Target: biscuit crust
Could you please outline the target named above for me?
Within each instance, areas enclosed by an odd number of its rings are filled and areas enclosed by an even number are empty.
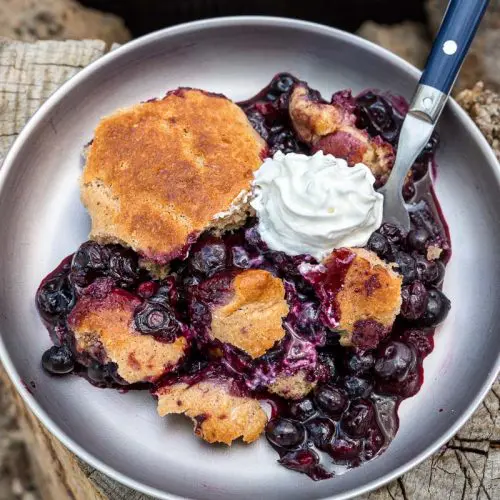
[[[224,221],[213,219],[216,215],[228,210],[241,193],[250,189],[254,171],[260,167],[267,148],[265,141],[255,132],[243,111],[228,98],[194,89],[179,89],[170,93],[163,99],[144,103],[122,110],[102,119],[97,126],[81,180],[81,197],[92,218],[91,237],[102,243],[116,242],[129,246],[149,259],[164,263],[180,253],[190,238],[213,225],[219,228]]]
[[[107,357],[106,362],[115,362],[118,367],[118,373],[127,383],[148,382],[153,382],[171,368],[177,365],[182,358],[188,343],[184,337],[179,337],[172,343],[166,343],[158,341],[150,335],[142,335],[133,328],[133,315],[135,307],[140,304],[140,300],[122,290],[111,292],[105,299],[83,297],[78,301],[68,318],[68,323],[75,336],[77,350],[81,352],[89,352],[97,348],[104,348]]]
[[[336,298],[339,310],[339,329],[346,331],[347,335],[341,336],[341,344],[348,346],[355,345],[362,347],[375,347],[372,343],[382,339],[357,338],[357,334],[362,334],[361,327],[375,328],[377,335],[385,336],[390,330],[400,309],[402,300],[401,293],[402,277],[394,271],[391,265],[384,262],[373,252],[358,248],[349,249],[356,254],[345,276],[344,283]],[[364,345],[367,341],[371,345]]]
[[[232,284],[233,293],[228,303],[212,310],[212,319],[210,331],[210,335],[222,342],[231,344],[243,350],[254,358],[261,356],[267,352],[274,344],[286,335],[282,325],[282,319],[288,314],[289,308],[285,298],[285,289],[282,280],[273,276],[270,272],[261,270],[247,270],[236,275]]]
[[[245,443],[250,443],[256,440],[262,433],[267,423],[267,416],[256,399],[230,394],[229,384],[225,384],[224,380],[217,381],[205,380],[190,386],[184,382],[161,388],[157,393],[158,399],[158,412],[161,417],[170,414],[185,414],[191,418],[195,424],[195,433],[207,442],[212,443],[220,442],[229,445],[235,440],[241,437]]]

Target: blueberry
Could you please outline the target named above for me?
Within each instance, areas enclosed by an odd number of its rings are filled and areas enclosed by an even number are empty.
[[[320,361],[326,369],[327,371],[327,376],[329,380],[333,380],[336,376],[336,368],[335,363],[331,356],[324,352],[320,352],[319,355],[319,359]]]
[[[135,327],[139,332],[157,337],[169,342],[173,342],[180,332],[180,325],[173,311],[168,304],[164,304],[146,301],[135,311],[134,320]]]
[[[73,371],[75,364],[74,356],[70,349],[64,345],[62,346],[53,346],[45,352],[42,357],[42,367],[48,372],[55,375],[62,375],[67,374]]]
[[[110,254],[108,246],[100,245],[93,241],[87,241],[81,245],[73,257],[72,264],[72,272],[85,271],[105,271],[109,268]]]
[[[428,299],[428,293],[423,283],[417,280],[412,283],[412,284],[402,287],[401,295],[402,299],[401,314],[405,319],[412,320],[417,320],[425,313]]]
[[[96,361],[92,361],[90,365],[88,366],[87,371],[87,375],[90,380],[95,383],[100,384],[105,383],[108,376],[108,372],[105,365],[103,365]]]
[[[60,275],[52,278],[45,282],[38,290],[36,296],[36,302],[41,315],[47,321],[52,323],[68,313],[74,305],[75,299],[74,291],[65,275]]]
[[[281,131],[276,134],[272,134],[269,138],[268,141],[271,147],[270,150],[270,155],[274,155],[278,150],[286,154],[288,153],[297,151],[298,145],[291,131]]]
[[[277,418],[269,421],[266,427],[266,436],[269,441],[277,447],[290,449],[295,448],[304,441],[305,433],[304,427],[301,423],[283,418]]]
[[[408,284],[412,282],[416,279],[417,275],[416,266],[416,262],[414,258],[410,255],[404,252],[397,252],[395,261],[398,268],[398,272],[402,275],[403,279],[403,284]]]
[[[317,387],[314,393],[314,397],[317,405],[328,414],[334,417],[338,417],[344,411],[348,404],[348,400],[345,393],[339,388],[333,385],[325,384]]]
[[[316,446],[320,449],[324,449],[327,447],[335,433],[335,425],[330,419],[323,417],[317,417],[310,420],[306,423],[306,427],[308,432],[308,436]]]
[[[191,264],[194,269],[207,277],[211,277],[218,272],[224,270],[226,263],[226,248],[224,244],[218,243],[210,243],[203,246],[192,255]]]
[[[108,275],[118,282],[121,286],[131,286],[138,278],[139,267],[137,255],[133,252],[122,249],[114,249],[111,253],[109,264],[109,268]]]
[[[350,398],[368,397],[371,392],[373,387],[371,383],[365,379],[359,377],[353,376],[349,376],[344,378],[344,385],[346,392]]]
[[[265,124],[265,119],[263,115],[259,112],[255,110],[247,111],[247,116],[254,129],[259,133],[263,139],[267,141],[269,135],[268,130]]]
[[[342,429],[346,432],[346,434],[352,437],[357,438],[365,436],[374,422],[374,410],[372,404],[366,400],[356,400],[351,405],[342,419],[341,424]]]
[[[231,249],[232,259],[233,266],[243,269],[248,269],[250,266],[250,258],[246,250],[242,247],[234,247]]]
[[[431,236],[429,232],[424,228],[417,228],[419,229],[414,229],[409,232],[407,236],[407,243],[411,250],[415,250],[422,253],[426,250],[426,245],[429,240]]]
[[[284,456],[280,458],[279,463],[285,467],[293,470],[306,473],[310,473],[312,468],[319,463],[319,457],[314,451],[310,450],[300,450],[287,453]]]
[[[385,237],[388,243],[397,245],[401,243],[404,237],[401,228],[393,224],[389,223],[384,223],[378,230],[379,233]]]
[[[448,298],[438,289],[433,288],[428,291],[428,297],[426,310],[420,321],[422,325],[429,327],[434,327],[444,321],[451,307],[451,304]]]
[[[376,253],[380,257],[384,257],[389,250],[389,245],[387,239],[381,234],[375,231],[370,237],[367,244],[368,249]]]
[[[369,352],[353,352],[347,359],[346,363],[346,367],[349,372],[354,375],[362,375],[368,373],[374,365],[375,361],[373,354]]]
[[[371,136],[379,135],[388,142],[395,143],[399,134],[401,123],[401,119],[394,114],[392,106],[386,98],[369,91],[358,97],[357,101],[360,117],[360,124],[363,128],[367,128]]]
[[[379,349],[377,360],[375,364],[375,373],[381,378],[387,380],[395,379],[400,380],[404,379],[408,373],[408,371],[414,367],[416,360],[414,351],[407,345],[398,341],[391,341]]]
[[[280,74],[274,81],[272,85],[272,89],[280,93],[284,93],[290,91],[296,80],[291,75],[285,74]]]
[[[311,399],[306,398],[299,401],[295,401],[291,403],[289,410],[291,416],[295,419],[300,421],[304,421],[312,417],[316,413],[316,409]]]
[[[438,260],[430,261],[421,255],[417,255],[414,256],[416,263],[416,271],[418,280],[419,280],[425,284],[439,286],[442,282],[444,278],[445,271],[445,267],[443,263]]]

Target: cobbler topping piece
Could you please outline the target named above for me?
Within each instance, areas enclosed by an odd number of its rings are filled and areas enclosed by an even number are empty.
[[[229,210],[242,191],[249,190],[252,179],[252,172],[260,166],[267,150],[267,144],[254,130],[241,108],[225,97],[194,89],[179,89],[167,94],[163,99],[142,103],[115,113],[102,119],[96,128],[81,181],[82,199],[92,218],[92,238],[101,242],[126,244],[148,259],[164,263],[181,254],[190,238],[215,224],[219,227],[224,226],[224,217],[213,221],[216,215]],[[234,214],[230,212],[228,225],[235,226]]]
[[[392,266],[385,263],[372,252],[362,249],[337,249],[319,266],[302,266],[304,275],[314,286],[322,302],[322,320],[331,328],[344,332],[340,340],[342,345],[348,346],[352,345],[365,349],[375,348],[378,344],[389,332],[401,307],[402,300],[401,293],[402,277],[394,271]]]
[[[215,379],[202,380],[191,385],[187,383],[182,382],[160,388],[157,392],[158,400],[158,412],[161,417],[170,414],[185,414],[191,418],[195,424],[195,433],[207,442],[212,443],[220,442],[229,445],[235,440],[241,437],[245,443],[252,443],[263,433],[267,421],[267,417],[257,400],[241,395],[234,394],[231,390],[231,381],[223,377]]]
[[[354,112],[354,104],[350,95],[338,94],[334,96],[331,103],[321,102],[312,90],[302,83],[295,86],[290,97],[289,110],[292,123],[299,137],[311,146],[313,152],[320,150],[338,157],[346,159],[349,165],[360,163],[367,165],[377,179],[385,182],[394,162],[394,151],[391,145],[379,137],[372,138],[367,132],[356,127],[356,116]]]
[[[231,344],[241,349],[254,358],[261,356],[267,352],[275,343],[283,338],[285,334],[282,324],[282,320],[288,313],[288,306],[285,300],[285,289],[282,281],[266,271],[260,270],[247,270],[235,275],[231,285],[231,295],[225,304],[212,309],[212,318],[209,336],[222,342]]]
[[[77,353],[87,353],[91,358],[98,357],[101,364],[110,363],[116,363],[118,375],[129,383],[154,381],[166,372],[176,366],[184,355],[187,344],[185,337],[179,337],[172,343],[167,343],[156,340],[153,336],[142,334],[134,328],[134,311],[141,305],[141,301],[135,296],[121,289],[115,289],[103,298],[97,298],[85,296],[78,301],[68,317],[68,325],[74,334]]]
[[[375,178],[367,167],[360,163],[349,168],[345,160],[318,152],[313,157],[293,153],[285,154],[278,151],[272,159],[267,159],[258,171],[254,172],[255,179],[254,184],[256,195],[251,204],[256,211],[259,221],[259,231],[263,240],[271,250],[284,252],[290,255],[308,254],[320,260],[330,253],[333,249],[345,246],[362,246],[366,244],[371,234],[380,226],[382,219],[383,196],[374,190]]]
[[[313,390],[317,383],[317,380],[309,380],[308,373],[306,370],[301,370],[293,375],[288,376],[284,374],[279,374],[276,378],[274,382],[269,385],[267,389],[272,393],[276,394],[286,399],[297,400],[303,398]]]

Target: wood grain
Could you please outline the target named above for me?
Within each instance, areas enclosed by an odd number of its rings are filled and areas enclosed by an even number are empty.
[[[497,382],[477,411],[456,437],[431,458],[387,486],[360,498],[364,500],[395,500],[468,499],[491,500],[500,499],[500,383]],[[65,81],[84,67],[104,54],[106,45],[100,41],[81,41],[24,43],[0,40],[0,161],[29,117],[34,113],[45,99]],[[148,497],[124,487],[78,459],[47,431],[25,406],[4,372],[0,368],[0,390],[7,390],[17,410],[19,422],[33,462],[42,498],[48,500],[108,500],[144,500]],[[486,109],[476,109],[482,102],[478,98],[474,116],[484,116]]]

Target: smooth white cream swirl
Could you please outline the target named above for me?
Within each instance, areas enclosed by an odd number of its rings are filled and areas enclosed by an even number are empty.
[[[334,248],[364,246],[373,232],[382,224],[383,196],[374,189],[375,178],[368,167],[360,163],[348,168],[347,161],[319,152],[311,156],[292,153],[286,155],[278,151],[272,159],[268,158],[254,174],[254,198],[250,203],[257,213],[260,235],[270,249],[284,252],[290,255],[309,254],[320,260],[330,253]]]

